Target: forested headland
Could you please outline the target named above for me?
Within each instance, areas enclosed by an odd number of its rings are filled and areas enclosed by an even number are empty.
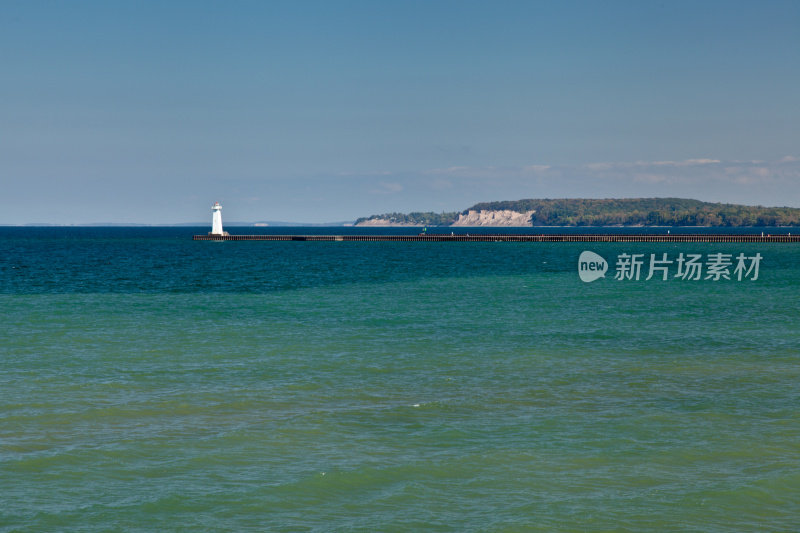
[[[789,207],[769,207],[705,202],[697,200],[674,198],[636,198],[632,199],[529,199],[478,203],[462,212],[431,212],[389,213],[360,218],[356,221],[356,225],[386,225],[445,226],[457,224],[460,217],[465,217],[470,213],[510,211],[520,213],[530,213],[529,225],[534,226],[707,226],[728,227],[751,226],[800,226],[800,209]]]

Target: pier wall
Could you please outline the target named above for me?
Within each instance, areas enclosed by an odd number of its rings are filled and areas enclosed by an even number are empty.
[[[722,234],[711,235],[707,234],[673,234],[645,235],[621,234],[617,235],[599,234],[542,234],[538,235],[522,234],[462,235],[440,235],[431,234],[427,235],[195,235],[192,239],[200,241],[327,241],[340,242],[344,241],[407,242],[603,242],[696,243],[800,243],[800,235]]]

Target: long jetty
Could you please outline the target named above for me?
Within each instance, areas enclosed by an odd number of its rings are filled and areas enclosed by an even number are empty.
[[[641,234],[464,234],[372,235],[209,235],[195,235],[192,240],[203,241],[318,241],[341,242],[363,241],[384,242],[604,242],[689,243],[800,243],[800,235],[780,234]]]

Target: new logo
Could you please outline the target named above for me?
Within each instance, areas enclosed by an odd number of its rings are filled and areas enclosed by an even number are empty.
[[[584,282],[591,282],[605,276],[605,274],[608,269],[608,264],[604,258],[594,252],[588,251],[584,251],[579,255],[578,266],[578,271],[580,279]]]

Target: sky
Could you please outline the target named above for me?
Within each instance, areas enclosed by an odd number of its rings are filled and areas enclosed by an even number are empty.
[[[0,0],[0,224],[175,223],[209,221],[214,200],[223,204],[223,221],[333,222],[387,212],[464,210],[476,202],[530,198],[682,197],[717,202],[800,207],[800,1],[735,1],[413,1],[73,1]]]

